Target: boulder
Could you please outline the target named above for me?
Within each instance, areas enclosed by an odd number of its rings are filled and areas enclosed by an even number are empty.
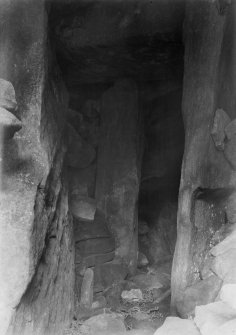
[[[236,248],[234,249],[230,249],[227,251],[216,256],[212,263],[211,268],[212,271],[220,278],[225,282],[223,283],[229,283],[236,284],[236,268],[235,264],[236,254]]]
[[[222,301],[218,301],[218,302],[211,303],[204,306],[197,306],[195,310],[195,316],[194,320],[202,335],[215,335],[217,330],[228,321],[232,320],[236,318],[236,311],[234,310],[229,306],[223,302]],[[220,334],[225,335],[225,332]]]
[[[119,314],[113,313],[109,313],[111,314],[102,314],[95,316],[92,317],[85,321],[83,325],[83,329],[80,330],[84,330],[85,335],[86,334],[93,335],[112,334],[121,333],[126,333],[126,329],[124,323],[124,317]]]
[[[214,335],[235,335],[236,333],[236,319],[232,319],[234,320],[231,320],[223,324],[222,326],[218,327],[219,328],[215,330]],[[210,333],[209,335],[211,335]]]
[[[195,307],[199,305],[205,305],[214,301],[218,294],[222,285],[222,280],[213,274],[212,276],[200,281],[189,287],[184,291],[182,301],[178,305],[178,311],[181,317],[187,317],[194,313]]]
[[[201,335],[194,323],[190,320],[181,319],[177,317],[167,317],[164,323],[154,334],[155,335]]]
[[[225,132],[225,128],[230,122],[231,121],[230,118],[226,112],[222,109],[217,109],[215,113],[214,122],[212,128],[211,135],[215,145],[218,150],[224,150],[225,140],[226,135]]]
[[[217,256],[224,253],[225,252],[230,250],[236,248],[236,230],[234,230],[233,232],[222,241],[211,249],[211,251],[210,251],[213,256]]]
[[[221,287],[220,298],[221,300],[226,303],[232,308],[236,310],[236,284],[225,284],[227,285],[223,285],[222,289]]]
[[[92,307],[93,299],[93,293],[94,277],[94,273],[92,269],[87,269],[84,274],[84,276],[81,287],[80,305],[86,308],[90,308]]]
[[[15,132],[19,131],[22,127],[22,124],[20,120],[14,115],[10,112],[8,111],[4,108],[0,107],[0,134],[4,140],[6,140],[10,139],[14,136]]]
[[[128,291],[127,290],[123,291],[121,295],[122,299],[129,302],[138,301],[144,300],[143,299],[142,291],[139,289],[132,289]]]
[[[210,255],[207,255],[209,256],[205,258],[204,263],[201,269],[200,268],[201,277],[203,280],[213,275],[213,271],[211,269],[212,264],[214,260],[214,257]]]
[[[129,316],[126,320],[126,322],[128,318],[128,324],[131,325],[132,330],[147,331],[151,332],[153,335],[156,330],[157,329],[163,325],[164,321],[164,319],[162,318],[158,319],[150,320],[150,315],[147,313],[141,312],[137,312],[139,313],[135,313],[133,316]],[[144,314],[143,317],[140,315]]]
[[[82,197],[75,195],[74,195],[70,197],[69,202],[69,207],[72,214],[75,218],[85,220],[91,221],[94,220],[94,217],[96,209],[96,200],[92,198],[86,197]]]

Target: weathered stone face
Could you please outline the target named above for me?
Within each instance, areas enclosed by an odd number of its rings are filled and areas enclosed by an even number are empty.
[[[224,234],[224,227],[234,216],[233,205],[236,192],[229,193],[226,198],[217,198],[217,189],[234,190],[235,186],[235,174],[233,166],[229,162],[229,158],[234,159],[234,154],[228,147],[225,130],[234,118],[235,112],[232,107],[235,103],[235,97],[229,95],[230,91],[235,90],[235,82],[229,79],[229,62],[234,69],[235,63],[232,51],[234,47],[233,31],[228,29],[232,23],[233,9],[229,11],[227,16],[222,15],[217,11],[216,4],[204,2],[197,4],[193,1],[188,1],[186,9],[185,34],[185,56],[183,102],[183,113],[185,129],[185,149],[183,161],[179,198],[177,238],[172,275],[172,303],[174,308],[181,313],[181,300],[189,289],[194,288],[194,283],[199,281],[202,286],[207,279],[201,278],[201,271],[208,261],[211,247],[218,242],[214,239],[217,233]],[[197,193],[199,186],[202,191],[202,195],[198,197]],[[207,196],[207,192],[212,193],[212,197]],[[209,298],[208,302],[214,301],[213,297]],[[224,31],[226,20],[227,33]],[[219,72],[222,77],[216,77]],[[227,157],[228,152],[231,157]]]
[[[72,222],[68,212],[67,185],[64,168],[65,144],[62,139],[65,122],[65,113],[68,101],[66,91],[57,72],[55,63],[52,71],[50,50],[46,51],[46,13],[43,1],[30,1],[18,2],[9,1],[7,6],[0,4],[1,15],[5,15],[1,25],[0,77],[11,81],[16,91],[16,98],[11,84],[0,96],[1,107],[21,120],[12,130],[4,143],[1,141],[0,230],[1,235],[0,252],[1,257],[0,268],[1,297],[0,310],[0,334],[49,334],[62,331],[61,326],[69,322],[73,305],[74,276],[73,263]],[[16,99],[19,108],[16,110]]]

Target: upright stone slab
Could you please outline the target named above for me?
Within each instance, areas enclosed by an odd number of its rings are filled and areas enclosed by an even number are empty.
[[[185,129],[185,146],[180,187],[177,226],[177,240],[173,262],[172,281],[172,308],[178,310],[179,303],[187,286],[193,285],[200,277],[200,272],[204,258],[210,250],[211,241],[216,230],[220,228],[225,222],[224,215],[224,209],[219,207],[216,203],[198,199],[196,193],[198,188],[214,189],[220,187],[230,187],[232,170],[224,157],[223,152],[218,151],[211,136],[211,130],[214,123],[215,112],[218,108],[217,101],[218,97],[217,92],[218,74],[223,41],[225,17],[218,9],[215,2],[188,0],[186,4],[186,15],[184,29],[185,54],[183,96],[182,106]]]
[[[93,293],[94,277],[94,273],[92,269],[86,269],[82,283],[81,290],[81,295],[80,302],[81,306],[85,307],[86,308],[91,308],[93,300]]]
[[[136,267],[137,257],[137,201],[139,182],[139,155],[138,151],[139,121],[138,98],[136,85],[132,82],[127,80],[122,80],[117,82],[114,86],[104,93],[101,100],[101,135],[98,148],[98,158],[96,188],[96,198],[98,202],[98,206],[105,212],[108,225],[116,240],[116,256],[124,261],[129,267],[131,271]]]

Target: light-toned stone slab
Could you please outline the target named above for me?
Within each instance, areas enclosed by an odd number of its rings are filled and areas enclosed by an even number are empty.
[[[94,273],[92,269],[86,269],[82,283],[81,289],[81,293],[80,304],[86,308],[90,308],[92,307],[93,299],[93,295],[94,277]]]
[[[96,200],[88,197],[82,197],[75,195],[70,198],[69,205],[71,211],[74,217],[76,217],[78,219],[86,220],[90,221],[94,220],[95,213],[96,209]]]
[[[123,291],[121,295],[122,299],[126,301],[139,301],[143,300],[143,298],[142,291],[139,289],[132,289],[128,291],[127,290]]]
[[[217,255],[213,262],[211,266],[212,271],[220,278],[225,282],[223,283],[229,283],[236,284],[236,268],[235,264],[236,256],[236,248],[234,249],[230,249],[227,251],[221,254]]]
[[[197,329],[193,321],[179,318],[177,317],[167,317],[164,323],[154,334],[155,335],[200,335],[200,333]]]
[[[229,250],[230,249],[236,248],[236,230],[233,231],[233,232],[222,241],[214,247],[210,251],[212,255],[217,256]]]
[[[218,328],[228,321],[233,320],[236,316],[236,311],[222,301],[218,301],[220,302],[215,302],[207,305],[201,306],[197,306],[195,310],[195,316],[194,320],[202,335],[214,335]]]
[[[84,322],[83,327],[85,331],[88,331],[89,335],[105,334],[109,334],[126,333],[126,329],[124,323],[124,319],[122,315],[114,313],[109,313],[111,314],[101,314],[90,318]]]
[[[232,308],[236,310],[236,284],[225,284],[227,285],[223,285],[222,289],[221,287],[220,298],[221,300],[226,303]]]
[[[217,109],[215,113],[214,122],[212,128],[211,135],[213,139],[215,145],[218,150],[223,150],[224,148],[224,141],[226,136],[225,132],[225,128],[230,122],[231,121],[227,113],[222,109]]]

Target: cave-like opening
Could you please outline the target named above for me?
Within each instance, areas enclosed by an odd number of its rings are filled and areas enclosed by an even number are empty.
[[[105,300],[108,308],[119,309],[122,291],[128,286],[139,289],[139,285],[134,280],[151,281],[148,285],[141,283],[143,291],[156,295],[155,299],[170,289],[171,268],[176,239],[178,196],[181,165],[184,146],[184,130],[181,110],[184,49],[182,39],[182,28],[184,12],[183,2],[158,3],[137,1],[128,2],[120,1],[114,3],[104,2],[81,2],[55,5],[50,9],[49,24],[51,40],[64,82],[69,94],[69,108],[67,112],[69,147],[67,158],[69,186],[69,202],[74,222],[76,285],[77,301],[83,300],[84,279],[87,268],[92,269],[94,278],[93,300],[102,304]],[[168,307],[170,293],[166,297]],[[129,285],[120,284],[126,280]],[[113,288],[117,284],[117,293]]]

